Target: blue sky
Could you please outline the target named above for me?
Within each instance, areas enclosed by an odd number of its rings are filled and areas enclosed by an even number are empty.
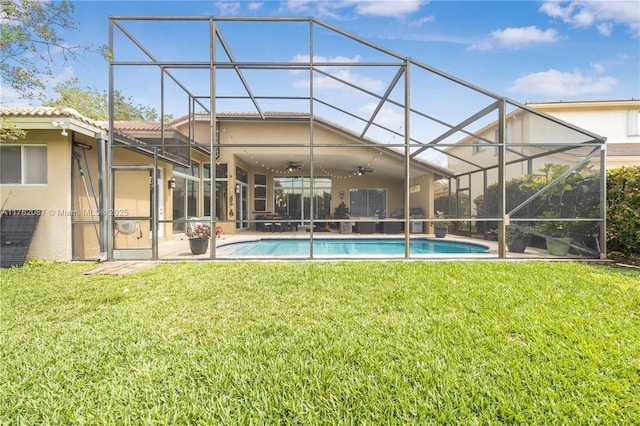
[[[107,43],[108,15],[255,16],[312,16],[376,44],[429,65],[478,86],[520,102],[536,101],[618,99],[640,98],[640,1],[429,1],[411,0],[389,1],[156,1],[74,1],[78,29],[64,34],[67,43],[90,43],[95,47]],[[308,54],[308,43],[298,36],[299,27],[288,33],[269,25],[252,28],[220,25],[237,60],[294,60]],[[203,39],[201,30],[178,25],[166,27],[156,26],[137,27],[132,25],[131,29],[149,50],[160,56],[164,54],[181,58],[202,57],[194,52],[200,45],[194,39]],[[83,85],[106,89],[108,66],[104,59],[90,53],[72,62],[61,64],[52,84],[77,76]],[[319,42],[316,54],[326,60],[366,61],[375,58],[370,52],[360,52],[356,44],[336,38],[335,44]],[[287,86],[294,92],[305,87],[295,76],[287,80],[249,73],[252,87],[280,93]],[[361,84],[388,83],[390,76],[379,77],[345,67],[336,72]],[[143,102],[154,102],[135,88],[143,89],[146,76],[122,77],[120,87]],[[121,47],[116,57],[127,58],[126,47]],[[412,85],[420,85],[420,75],[412,78]],[[5,90],[5,100],[11,97]]]

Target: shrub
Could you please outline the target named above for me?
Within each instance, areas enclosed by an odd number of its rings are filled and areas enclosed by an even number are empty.
[[[622,253],[626,256],[633,254],[640,254],[640,166],[614,168],[607,172],[607,242],[608,252],[617,251]]]

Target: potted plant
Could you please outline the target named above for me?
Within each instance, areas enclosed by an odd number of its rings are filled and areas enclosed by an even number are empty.
[[[529,234],[520,228],[518,228],[511,226],[507,228],[506,239],[507,246],[510,252],[517,253],[524,253],[528,245],[529,239]]]
[[[211,234],[211,227],[207,224],[199,224],[194,227],[194,229],[188,233],[190,247],[192,254],[203,254],[207,251]],[[224,229],[220,226],[216,226],[216,238],[223,238],[224,234]]]
[[[598,217],[600,198],[599,189],[594,187],[594,177],[598,175],[591,170],[591,166],[583,165],[571,171],[569,165],[548,163],[538,170],[539,174],[525,175],[527,182],[522,185],[523,189],[541,192],[535,212],[542,211],[541,221],[534,227],[546,241],[547,249],[550,255],[564,256],[568,253],[574,238],[578,242],[585,237],[584,232],[588,231],[583,224],[572,219]],[[583,235],[576,233],[583,231]]]
[[[349,212],[344,202],[342,202],[335,208],[334,213],[334,219],[349,219]],[[351,222],[340,222],[339,225],[341,234],[350,234],[352,231],[352,227]]]
[[[437,221],[438,222],[434,222],[434,229],[435,237],[438,238],[444,238],[446,235],[448,231],[449,222]],[[437,211],[435,216],[433,217],[436,219],[442,219],[446,218],[443,211]]]
[[[549,219],[539,223],[536,229],[541,233],[545,235],[547,249],[550,254],[556,256],[565,256],[568,254],[572,240],[570,236],[570,223],[566,221],[550,220],[559,217],[559,215],[550,211],[543,212],[543,219]]]
[[[190,250],[195,255],[204,254],[208,249],[209,244],[209,240],[211,236],[211,229],[210,225],[206,224],[197,224],[188,234]]]

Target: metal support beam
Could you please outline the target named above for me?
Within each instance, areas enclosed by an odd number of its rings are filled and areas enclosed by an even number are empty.
[[[608,249],[607,246],[606,230],[607,220],[606,212],[607,204],[607,180],[606,151],[607,147],[604,143],[600,152],[600,216],[602,219],[600,226],[599,242],[600,248],[600,258],[607,258]]]
[[[498,121],[498,180],[500,187],[500,197],[498,209],[498,215],[501,219],[499,223],[498,234],[498,258],[506,258],[506,227],[509,222],[508,216],[506,213],[506,184],[505,180],[506,172],[506,114],[505,101],[501,99],[498,103],[499,116]]]
[[[410,213],[410,159],[410,133],[411,128],[410,124],[410,93],[410,64],[407,59],[404,72],[405,77],[404,94],[405,105],[404,105],[405,147],[404,159],[405,173],[405,187],[404,185],[405,193],[404,197],[405,199],[405,258],[410,258],[410,231],[411,225],[409,221]],[[401,70],[396,75],[397,79],[402,75]],[[398,82],[394,81],[393,85],[394,85]],[[389,95],[386,93],[385,97]]]
[[[216,68],[215,64],[216,56],[216,41],[217,27],[215,19],[210,18],[210,49],[209,53],[210,59],[210,67],[209,71],[210,75],[210,120],[209,125],[210,129],[209,140],[210,182],[211,187],[210,190],[210,227],[211,231],[210,244],[210,259],[216,259],[216,242],[217,238],[216,231],[217,224],[216,209],[217,196],[216,171],[216,149],[219,145],[220,141],[217,137],[216,80]]]
[[[404,73],[404,69],[400,68],[397,72],[392,81],[387,88],[387,89],[382,97],[379,102],[361,133],[360,137],[363,138],[377,115],[380,111],[401,77]],[[405,116],[406,114],[407,108],[406,104],[404,107],[405,111]],[[405,100],[407,95],[409,94],[405,93]],[[405,136],[407,133],[405,130]]]
[[[153,167],[151,171],[151,198],[152,202],[150,207],[151,219],[150,225],[151,233],[152,257],[153,261],[158,259],[158,237],[159,225],[158,221],[159,209],[159,201],[158,196],[159,192],[158,175],[158,149],[161,147],[155,146],[154,148],[153,163]]]
[[[246,91],[254,105],[261,118],[264,119],[264,115],[259,105],[243,75],[239,67],[234,65],[234,68]],[[235,59],[229,47],[221,33],[216,26],[215,33],[220,41],[222,46],[225,51],[231,62],[236,63]],[[211,41],[215,45],[215,39]],[[211,63],[214,63],[213,59]]]
[[[109,129],[107,145],[106,167],[108,175],[106,184],[107,194],[107,209],[104,213],[104,219],[106,222],[106,240],[107,260],[113,260],[113,246],[114,242],[113,235],[113,222],[111,216],[106,214],[108,212],[113,212],[114,208],[113,173],[112,165],[114,130],[113,126],[114,118],[114,67],[110,59],[108,75],[108,111]],[[108,27],[108,49],[111,54],[113,59],[114,51],[114,43],[113,39],[114,33],[113,29],[114,25],[114,20],[110,19]]]
[[[314,183],[315,179],[314,172],[313,149],[314,133],[314,80],[313,76],[314,72],[314,61],[313,24],[311,21],[309,27],[309,82],[309,130],[310,134],[309,139],[310,173],[310,228],[309,239],[310,237],[310,259],[314,259],[314,232],[315,204],[314,200],[315,190]]]
[[[497,108],[498,108],[499,102],[498,100],[490,105],[479,111],[457,125],[431,141],[426,145],[435,145],[441,141],[449,137],[472,123],[483,117]],[[424,146],[411,154],[413,158],[428,148],[428,146]]]

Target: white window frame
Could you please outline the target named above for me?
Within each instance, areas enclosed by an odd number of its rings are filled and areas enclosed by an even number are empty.
[[[47,144],[1,144],[2,147],[13,147],[17,146],[21,148],[20,151],[20,183],[0,183],[0,185],[7,186],[48,186],[48,148]],[[29,147],[45,147],[45,167],[47,168],[47,172],[45,174],[45,182],[41,183],[26,183],[27,171],[28,169],[25,149]],[[39,168],[43,165],[38,165]]]
[[[268,180],[268,176],[263,173],[254,173],[254,194],[253,192],[254,197],[253,202],[254,206],[254,211],[262,213],[268,211],[268,184],[267,186]],[[258,187],[259,188],[263,189],[264,193],[264,197],[259,197],[256,195]],[[256,177],[259,176],[264,176],[264,184],[258,184]],[[257,209],[257,202],[262,202],[265,207],[262,209]]]
[[[472,150],[472,155],[477,155],[486,150],[486,146],[480,144],[480,140],[475,140],[473,141]]]
[[[367,209],[366,217],[374,217],[375,212],[369,211],[370,204],[369,203],[369,193],[372,191],[381,191],[384,195],[384,206],[381,206],[384,212],[388,212],[389,194],[389,189],[384,187],[376,188],[367,188],[365,187],[361,188],[357,187],[355,188],[350,188],[349,203],[349,209],[352,214],[358,214],[355,209],[353,204],[355,199],[353,196],[353,192],[363,191],[367,191],[367,201],[366,205]]]
[[[629,110],[628,113],[628,129],[627,136],[640,136],[640,110]]]

